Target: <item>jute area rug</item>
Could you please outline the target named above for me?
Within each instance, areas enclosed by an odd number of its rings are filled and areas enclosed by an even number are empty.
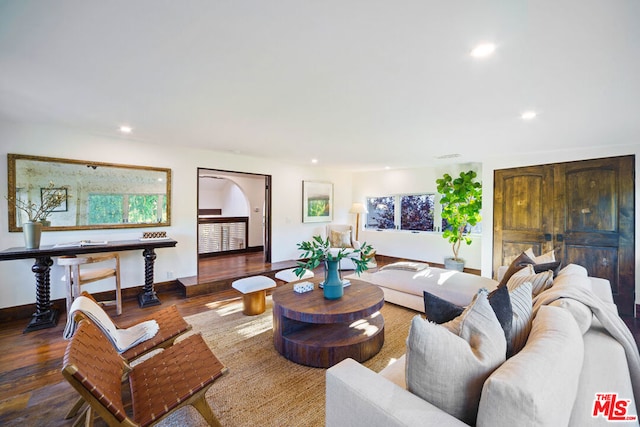
[[[187,317],[188,322],[193,325],[193,333],[200,333],[221,362],[229,368],[229,372],[215,383],[207,393],[207,400],[223,426],[324,426],[325,416],[325,369],[302,366],[286,359],[276,351],[273,344],[271,299],[267,296],[267,311],[260,316],[246,316],[242,314],[242,300],[235,300],[231,303],[212,305],[210,311]],[[385,304],[381,311],[385,321],[385,342],[380,352],[363,364],[377,373],[405,353],[405,344],[411,319],[418,313],[392,304]],[[165,426],[202,426],[207,425],[197,411],[190,406],[177,412],[158,425]]]

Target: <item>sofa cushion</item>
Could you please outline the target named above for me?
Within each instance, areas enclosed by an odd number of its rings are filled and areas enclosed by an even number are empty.
[[[492,373],[484,384],[478,412],[477,426],[509,426],[557,426],[568,425],[577,391],[584,355],[584,347],[581,333],[571,315],[565,310],[558,307],[542,306],[534,320],[531,332],[526,345],[519,353],[508,360]]]
[[[447,322],[462,314],[464,307],[454,304],[427,291],[424,291],[425,318],[439,324]],[[501,286],[488,294],[488,300],[496,315],[505,334],[505,339],[509,339],[511,333],[512,317],[512,308],[508,288],[505,286]]]
[[[450,322],[439,325],[423,319],[418,315],[413,318],[407,340],[406,367],[406,377],[408,390],[468,424],[475,422],[482,386],[486,378],[505,360],[506,344],[504,333],[496,316],[488,301],[486,290],[481,290],[460,316]]]

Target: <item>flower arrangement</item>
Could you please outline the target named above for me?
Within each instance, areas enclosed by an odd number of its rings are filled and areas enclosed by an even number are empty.
[[[355,271],[358,275],[363,271],[368,269],[369,256],[373,250],[372,246],[364,242],[359,249],[354,249],[347,252],[347,248],[343,248],[333,254],[331,252],[329,238],[323,240],[321,236],[317,235],[310,241],[303,241],[297,245],[298,249],[302,251],[301,258],[306,259],[306,262],[298,261],[298,266],[294,271],[297,277],[302,277],[306,269],[312,270],[319,266],[321,262],[328,261],[337,261],[350,256],[356,267]],[[361,255],[353,258],[352,254],[359,254]]]
[[[41,194],[42,201],[40,206],[33,202],[25,201],[10,197],[5,198],[17,209],[21,210],[26,213],[30,222],[38,222],[46,220],[49,214],[67,200],[67,196],[66,192],[63,193],[59,188],[55,188],[55,184],[53,182],[49,182],[48,186],[42,189]]]

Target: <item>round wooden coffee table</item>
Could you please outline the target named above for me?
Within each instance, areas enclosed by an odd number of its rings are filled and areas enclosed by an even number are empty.
[[[278,287],[272,292],[274,344],[278,352],[288,359],[303,365],[327,368],[347,358],[352,358],[360,362],[367,360],[379,352],[384,342],[384,318],[379,312],[384,303],[383,291],[378,287],[352,278],[350,286],[345,287],[343,297],[336,300],[328,300],[324,298],[322,289],[318,287],[316,278],[314,291],[299,294],[293,291],[293,283]]]

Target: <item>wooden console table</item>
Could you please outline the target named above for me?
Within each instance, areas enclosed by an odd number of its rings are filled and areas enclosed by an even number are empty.
[[[145,262],[145,281],[142,292],[138,296],[139,307],[145,307],[157,305],[161,303],[156,294],[153,283],[155,254],[155,248],[175,247],[178,242],[172,239],[163,239],[161,240],[133,240],[111,241],[103,245],[79,246],[62,246],[48,245],[35,249],[27,249],[23,247],[15,247],[0,251],[0,261],[26,259],[36,259],[32,269],[36,279],[36,311],[24,332],[32,331],[56,326],[58,319],[58,313],[52,306],[50,299],[50,268],[53,264],[52,257],[66,256],[93,253],[125,251],[142,249]]]
[[[352,358],[360,362],[367,360],[379,352],[384,342],[384,320],[382,315],[378,312],[384,303],[383,292],[379,287],[352,278],[351,285],[345,288],[343,297],[336,300],[328,300],[324,298],[323,291],[317,287],[312,291],[300,294],[293,291],[293,283],[278,287],[272,292],[273,308],[273,324],[274,344],[279,353],[288,359],[307,366],[328,368],[346,358]]]

